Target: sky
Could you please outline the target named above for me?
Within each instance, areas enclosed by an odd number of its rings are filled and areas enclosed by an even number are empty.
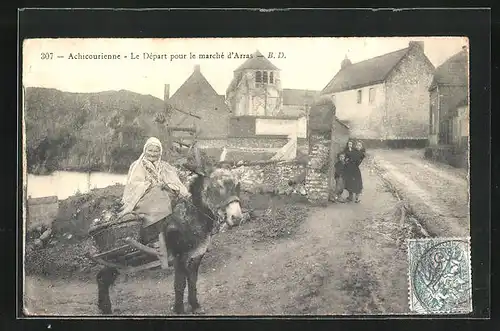
[[[280,75],[283,88],[322,90],[340,68],[340,63],[346,56],[354,63],[407,47],[409,41],[424,41],[425,54],[436,67],[469,44],[466,37],[416,37],[326,38],[312,37],[310,38],[204,38],[182,39],[33,39],[25,41],[23,45],[23,86],[28,87],[38,87],[53,88],[69,92],[95,92],[126,89],[137,93],[153,95],[163,100],[164,84],[170,84],[170,97],[191,74],[195,65],[200,65],[201,72],[219,94],[224,95],[233,76],[233,72],[245,59],[226,58],[229,52],[250,54],[258,50],[267,57],[270,51],[276,54],[281,51],[286,57],[270,59],[281,71]],[[69,59],[69,54],[121,54],[121,60],[89,60]],[[224,54],[224,59],[190,59],[190,52],[196,56],[200,54]],[[166,59],[151,60],[143,58],[143,53],[167,54]],[[172,55],[181,55],[186,55],[185,59],[171,59]],[[42,59],[42,54],[52,53],[52,59]],[[139,59],[131,59],[132,53],[139,55]]]

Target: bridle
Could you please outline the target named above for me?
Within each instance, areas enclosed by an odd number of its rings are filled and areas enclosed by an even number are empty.
[[[223,208],[234,202],[238,202],[241,203],[240,197],[232,195],[223,202],[214,206],[210,208],[213,215],[215,215],[216,219],[204,213],[188,199],[183,199],[196,208],[199,212],[213,221],[212,234],[218,233],[224,223],[230,226],[227,221],[227,216],[224,212],[223,219],[222,221],[219,211]],[[190,171],[195,174],[204,178],[208,178],[207,174],[203,171],[198,171],[202,166],[201,158],[198,150],[195,145],[196,141],[195,140],[188,150],[193,149],[196,162],[196,167],[191,167],[184,163],[184,168]]]
[[[215,214],[215,219],[210,215],[208,215],[192,202],[190,198],[185,198],[178,195],[178,199],[184,201],[196,209],[199,213],[208,218],[213,222],[213,228],[212,226],[211,236],[219,232],[223,224],[225,223],[229,226],[231,226],[227,221],[227,216],[225,212],[221,215],[222,214],[218,212],[230,204],[236,202],[241,203],[241,199],[235,195],[231,195],[221,203],[214,205],[212,208],[208,207],[214,216]],[[205,174],[199,173],[195,173],[199,176],[206,178],[209,178]]]

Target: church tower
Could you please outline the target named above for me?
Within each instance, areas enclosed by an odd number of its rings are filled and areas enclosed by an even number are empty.
[[[233,116],[274,116],[282,109],[282,89],[280,79],[280,70],[266,58],[257,50],[255,53],[234,71],[234,77],[226,92],[226,98]]]

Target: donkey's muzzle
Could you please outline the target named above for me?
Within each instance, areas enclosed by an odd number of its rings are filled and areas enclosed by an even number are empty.
[[[240,201],[238,197],[230,197],[232,198],[228,199],[225,205],[225,212],[226,220],[225,220],[228,226],[231,227],[238,225],[241,223],[242,215],[241,207],[240,205]]]
[[[228,225],[230,228],[236,226],[240,225],[242,221],[243,218],[242,215],[231,215],[229,220]]]

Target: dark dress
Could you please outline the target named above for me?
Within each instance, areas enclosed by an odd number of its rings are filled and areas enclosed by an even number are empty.
[[[346,149],[344,153],[345,153],[347,161],[344,173],[345,188],[351,193],[359,194],[362,192],[363,186],[362,178],[361,173],[359,166],[365,157],[365,153],[362,149],[361,151],[354,149],[350,151]]]
[[[340,161],[337,161],[334,166],[335,169],[334,178],[337,179],[342,176],[344,175],[345,167],[346,166],[344,162]]]
[[[342,194],[345,188],[344,180],[344,176],[345,168],[346,164],[343,162],[339,160],[334,164],[335,170],[334,176],[335,182],[335,194],[340,195]]]

